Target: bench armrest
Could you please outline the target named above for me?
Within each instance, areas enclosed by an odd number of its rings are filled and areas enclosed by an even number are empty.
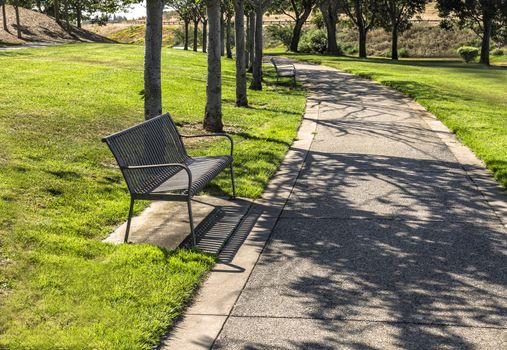
[[[166,163],[162,164],[151,164],[147,165],[129,166],[125,166],[120,168],[123,169],[131,170],[140,169],[160,168],[164,167],[179,167],[186,171],[188,178],[188,193],[190,193],[192,182],[192,176],[191,172],[189,168],[186,164],[178,163]]]
[[[230,155],[233,156],[234,144],[234,142],[231,136],[227,134],[223,133],[215,133],[213,134],[206,134],[186,135],[180,135],[181,137],[186,138],[191,138],[210,137],[225,137],[229,139],[231,145],[230,150]]]

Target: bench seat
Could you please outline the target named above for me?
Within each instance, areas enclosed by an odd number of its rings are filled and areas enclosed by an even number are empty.
[[[211,156],[190,158],[184,162],[188,167],[192,175],[192,182],[190,192],[190,196],[193,196],[199,192],[214,178],[221,172],[230,166],[232,162],[232,157],[227,155],[225,156]],[[169,178],[162,184],[150,192],[154,194],[160,194],[165,193],[169,194],[176,193],[181,193],[187,195],[188,181],[187,173],[183,170],[179,170],[176,174]]]

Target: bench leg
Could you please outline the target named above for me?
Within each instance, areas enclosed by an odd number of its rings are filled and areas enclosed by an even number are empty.
[[[296,75],[294,75],[293,80],[294,88],[298,87],[297,86]]]
[[[234,175],[233,166],[231,163],[230,168],[230,170],[232,186],[233,196],[232,194],[232,199],[235,199],[236,197],[236,193],[235,182]]]
[[[191,199],[190,196],[187,200],[187,204],[188,210],[190,227],[193,241],[193,245],[195,246],[197,245],[196,241],[196,237],[195,235],[193,218],[192,211]]]
[[[132,218],[134,206],[134,199],[132,198],[131,197],[130,206],[128,218],[126,230],[124,239],[124,243],[128,243],[128,239],[131,225]]]

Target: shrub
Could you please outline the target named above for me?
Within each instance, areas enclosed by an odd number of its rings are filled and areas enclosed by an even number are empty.
[[[410,57],[409,51],[405,48],[402,48],[398,50],[398,56],[401,58],[406,58]]]
[[[358,49],[357,45],[355,45],[350,43],[340,44],[342,51],[343,51],[348,54],[353,55],[358,53]]]
[[[313,29],[315,30],[310,30],[305,32],[302,36],[299,45],[299,51],[305,53],[317,53],[321,54],[326,52],[327,46],[327,35],[321,30],[317,30]]]
[[[491,51],[491,55],[496,56],[503,56],[504,54],[504,53],[503,49],[499,48],[497,48]]]
[[[316,13],[315,12],[311,19],[311,23],[318,29],[324,29],[325,25],[323,16],[321,12],[320,11]]]
[[[292,37],[293,28],[289,25],[269,25],[266,29],[266,47],[274,47],[282,45],[286,48],[289,49]]]
[[[475,47],[466,46],[462,46],[457,50],[458,54],[462,57],[465,62],[467,63],[471,62],[475,60],[479,54],[479,49]]]

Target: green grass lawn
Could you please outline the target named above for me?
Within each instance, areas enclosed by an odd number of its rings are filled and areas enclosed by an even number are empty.
[[[507,189],[507,69],[499,67],[488,68],[478,64],[465,64],[455,60],[405,59],[395,62],[388,59],[375,58],[363,60],[349,57],[337,57],[297,54],[286,53],[275,49],[271,54],[281,54],[305,61],[311,61],[352,73],[368,79],[372,79],[405,93],[416,100],[434,114],[448,127],[481,159],[492,172],[497,181]]]
[[[140,93],[143,88],[143,46],[96,44],[76,44],[40,49],[27,49],[0,53],[0,175],[0,349],[149,349],[159,341],[205,274],[213,265],[215,257],[192,251],[167,251],[147,245],[112,245],[100,242],[114,226],[126,219],[129,198],[125,185],[109,151],[99,138],[142,121],[143,103]],[[235,163],[239,196],[258,197],[295,137],[305,105],[304,91],[269,86],[262,92],[250,92],[251,109],[234,108],[234,63],[227,59],[224,63],[224,120],[227,132],[232,134],[236,143]],[[163,106],[186,133],[199,132],[205,104],[206,58],[203,54],[163,49]],[[206,141],[190,144],[192,153],[201,154],[207,146],[215,153],[226,153],[227,143]],[[224,174],[213,183],[210,192],[230,193],[228,175]]]

